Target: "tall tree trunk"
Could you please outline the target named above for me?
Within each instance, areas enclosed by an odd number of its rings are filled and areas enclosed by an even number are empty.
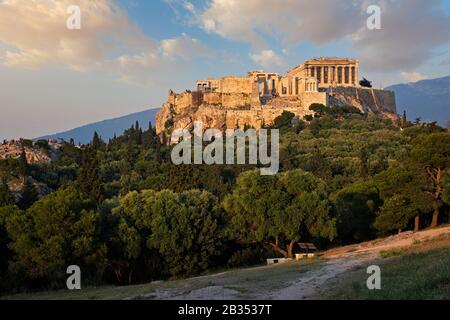
[[[434,208],[432,220],[431,224],[431,228],[434,228],[438,226],[439,216],[439,205],[438,200],[435,200],[433,204],[433,208]]]
[[[131,285],[132,283],[132,277],[134,269],[134,268],[130,270],[128,278],[128,284]]]
[[[415,218],[415,223],[414,230],[415,234],[417,232],[419,232],[420,226],[420,217],[418,214]]]
[[[434,210],[431,224],[431,228],[434,228],[438,226],[439,214],[439,209],[435,209],[435,212]]]
[[[287,257],[289,258],[293,258],[293,248],[295,244],[295,241],[293,240],[292,239],[289,245],[288,244]]]

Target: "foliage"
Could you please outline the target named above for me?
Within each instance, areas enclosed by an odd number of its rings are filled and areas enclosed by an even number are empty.
[[[120,205],[113,210],[113,214],[117,215],[121,218],[118,226],[118,237],[122,245],[125,260],[135,260],[140,258],[142,254],[150,255],[152,249],[156,250],[164,259],[172,275],[191,274],[204,270],[209,266],[212,257],[218,254],[218,249],[221,244],[219,217],[216,198],[207,192],[195,191],[187,191],[179,194],[166,190],[158,192],[151,190],[145,190],[139,193],[133,191],[120,199]]]
[[[306,117],[307,123],[286,112],[276,119],[273,128],[280,128],[280,173],[275,176],[262,176],[253,165],[174,165],[170,158],[171,148],[150,123],[146,131],[137,123],[105,144],[97,133],[90,144],[75,146],[73,141],[63,143],[49,164],[27,164],[25,151],[19,159],[0,159],[0,176],[6,178],[15,196],[22,189],[17,208],[13,196],[4,180],[0,186],[0,248],[2,259],[0,266],[0,290],[37,289],[64,286],[65,268],[71,262],[82,266],[83,274],[94,281],[118,284],[142,283],[174,276],[178,277],[196,274],[210,268],[249,265],[262,262],[267,255],[293,256],[296,241],[314,242],[324,248],[338,242],[354,242],[373,239],[377,232],[384,234],[419,226],[428,226],[437,213],[448,212],[450,201],[448,132],[433,123],[395,123],[362,114],[352,106],[311,106],[315,116]],[[45,149],[48,142],[38,141],[33,146]],[[441,214],[437,222],[443,222],[449,215]]]
[[[426,172],[431,183],[431,193],[433,197],[433,215],[431,227],[436,227],[438,224],[439,215],[442,204],[443,181],[446,173],[450,167],[450,132],[443,132],[441,133],[434,133],[424,136],[417,137],[413,142],[413,148],[411,154],[413,161],[417,162],[420,167]]]
[[[292,257],[294,243],[301,239],[309,239],[313,237],[322,237],[332,240],[335,236],[335,222],[329,215],[329,205],[325,191],[325,184],[319,179],[301,170],[295,170],[276,176],[261,176],[258,171],[250,171],[243,174],[238,178],[237,184],[232,194],[226,197],[224,203],[224,209],[228,213],[231,225],[231,232],[233,236],[248,243],[255,241],[268,243],[276,250],[285,256]],[[282,248],[280,241],[285,242],[286,249]]]
[[[12,194],[9,189],[7,177],[3,177],[1,178],[0,191],[0,207],[11,205],[15,204],[15,200],[13,195]]]
[[[384,202],[378,215],[375,222],[375,228],[384,233],[391,231],[396,231],[405,229],[416,216],[430,212],[432,209],[431,205],[432,199],[427,189],[427,178],[418,167],[413,164],[405,165],[388,169],[375,177],[374,180],[376,185],[380,191],[380,195]]]
[[[93,203],[87,199],[78,191],[73,188],[68,188],[60,190],[41,199],[26,211],[14,210],[4,219],[9,238],[12,240],[10,247],[14,254],[11,264],[11,269],[18,272],[23,271],[29,279],[42,281],[53,287],[61,287],[65,284],[66,268],[71,264],[79,265],[83,271],[84,279],[99,279],[98,275],[102,273],[106,248],[97,242],[98,224],[98,215],[95,213]]]
[[[19,202],[19,207],[23,210],[27,209],[33,205],[38,199],[38,194],[35,186],[33,182],[29,179],[25,179],[25,181]]]
[[[340,238],[347,241],[364,241],[372,238],[374,234],[372,226],[381,203],[378,189],[372,181],[359,181],[345,187],[332,196],[337,218],[337,229]]]

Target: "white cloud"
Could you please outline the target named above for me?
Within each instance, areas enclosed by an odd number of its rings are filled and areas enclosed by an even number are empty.
[[[450,42],[450,20],[449,13],[443,9],[443,0],[379,0],[375,2],[381,7],[382,30],[369,30],[366,26],[366,21],[369,16],[366,12],[368,6],[375,3],[371,0],[355,0],[351,1],[329,0],[248,0],[244,1],[230,0],[211,0],[205,10],[197,15],[198,23],[205,31],[215,33],[225,38],[250,43],[254,49],[262,50],[268,47],[266,39],[270,37],[281,42],[288,49],[303,42],[307,41],[319,46],[346,39],[356,51],[357,55],[365,69],[369,71],[396,71],[415,68],[433,56],[435,49]]]
[[[110,1],[105,0],[95,1],[85,0],[35,1],[7,0],[0,3],[0,41],[12,48],[5,53],[4,65],[34,68],[49,65],[64,65],[74,69],[85,69],[101,63],[112,51],[122,52],[126,49],[144,51],[155,50],[156,46],[155,42],[148,38],[130,21],[125,13]],[[69,16],[66,9],[73,4],[78,5],[81,9],[82,30],[68,30],[65,23]]]
[[[163,40],[161,43],[161,47],[165,56],[174,57],[180,57],[186,60],[192,59],[194,57],[207,57],[212,55],[212,51],[208,47],[201,43],[198,39],[192,38],[186,35],[187,34],[182,34],[182,36],[177,38]]]
[[[267,46],[263,35],[271,35],[281,39],[285,43],[292,45],[304,40],[309,40],[317,44],[322,44],[335,39],[344,37],[355,31],[355,22],[359,17],[360,8],[349,1],[321,0],[312,1],[308,0],[282,0],[278,1],[268,0],[248,0],[244,1],[230,0],[212,0],[206,10],[200,14],[198,18],[201,25],[209,32],[214,32],[226,38],[248,42],[259,49]],[[357,19],[349,19],[348,14]]]
[[[282,58],[273,51],[271,50],[264,50],[257,54],[252,54],[251,53],[250,58],[259,65],[265,68],[268,68],[276,66],[284,66],[284,63]]]
[[[411,83],[418,82],[418,81],[428,79],[428,77],[417,72],[401,72],[401,75],[406,81]]]
[[[159,72],[167,74],[175,70],[177,63],[172,60],[187,60],[210,54],[209,49],[198,40],[184,34],[178,38],[157,41],[146,36],[128,17],[126,12],[109,0],[38,0],[34,1],[12,0],[0,0],[0,64],[10,67],[27,68],[41,68],[49,66],[60,66],[79,71],[86,71],[96,69],[109,71],[117,74],[120,79],[133,83],[141,81],[147,82],[156,77],[154,73]],[[81,30],[69,30],[66,26],[66,21],[69,16],[66,9],[73,4],[78,5],[81,9]],[[194,9],[185,1],[186,8]]]

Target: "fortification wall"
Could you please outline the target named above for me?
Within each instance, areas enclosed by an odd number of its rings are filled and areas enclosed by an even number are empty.
[[[300,94],[301,103],[303,108],[309,109],[309,106],[312,104],[317,103],[325,105],[328,105],[328,96],[326,92],[304,92]]]
[[[237,93],[242,94],[240,93],[247,94],[252,94],[253,90],[253,82],[254,82],[251,78],[231,77],[224,77],[220,79],[220,83],[219,90],[222,93],[231,93],[229,94]]]
[[[397,117],[396,113],[395,96],[393,92],[384,90],[348,87],[341,87],[330,89],[328,93],[324,92],[304,92],[297,96],[277,97],[263,105],[261,104],[255,83],[241,78],[232,78],[223,82],[226,93],[218,92],[188,92],[176,94],[170,91],[168,102],[164,104],[157,116],[156,129],[158,134],[165,132],[169,132],[174,129],[192,128],[194,121],[201,121],[205,128],[230,129],[250,127],[257,129],[272,125],[277,117],[285,111],[291,112],[300,118],[312,113],[309,109],[310,104],[317,103],[329,106],[338,105],[351,105],[365,113],[393,119]]]
[[[356,107],[366,114],[378,114],[389,113],[396,114],[396,108],[395,95],[393,91],[377,89],[347,87],[346,87],[338,87],[331,90],[329,94],[329,105],[350,105]]]

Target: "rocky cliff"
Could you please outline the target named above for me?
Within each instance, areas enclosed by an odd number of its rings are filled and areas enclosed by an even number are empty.
[[[396,111],[395,96],[392,91],[350,87],[331,88],[328,92],[313,92],[302,94],[301,96],[260,98],[259,95],[239,92],[227,93],[214,93],[186,92],[179,94],[169,91],[168,102],[162,106],[156,117],[156,129],[158,134],[169,134],[175,129],[192,129],[194,121],[201,121],[204,128],[230,129],[250,127],[258,129],[273,124],[274,120],[286,110],[301,118],[306,115],[312,113],[309,109],[310,103],[321,103],[328,106],[345,105],[350,105],[360,109],[363,113],[393,119],[397,118]]]

